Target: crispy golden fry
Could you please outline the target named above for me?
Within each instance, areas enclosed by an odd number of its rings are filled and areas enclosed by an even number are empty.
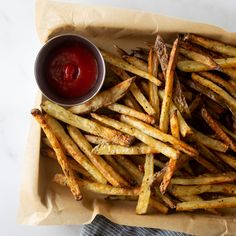
[[[204,108],[201,109],[201,114],[203,118],[210,127],[215,133],[218,137],[220,139],[228,146],[234,151],[236,151],[236,145],[232,139],[223,131],[216,120],[214,120],[207,110]]]
[[[104,176],[113,186],[128,186],[128,183],[118,174],[113,170],[111,166],[106,163],[101,157],[92,153],[92,147],[85,138],[80,131],[76,128],[72,126],[68,126],[68,131],[70,135],[74,141],[87,156],[90,160]]]
[[[166,81],[165,86],[165,90],[161,108],[160,119],[160,125],[159,123],[160,130],[166,133],[168,132],[169,118],[170,105],[172,101],[172,97],[174,80],[174,72],[178,55],[178,47],[179,39],[176,39],[173,45],[173,47],[171,51],[170,57],[167,68],[166,73],[166,78],[165,76]]]
[[[116,50],[116,51],[120,57],[127,55],[128,55],[127,52],[116,45],[113,45]]]
[[[114,157],[110,155],[105,155],[103,156],[106,162],[120,175],[130,184],[132,185],[136,184],[136,182],[134,178],[132,178],[132,177],[128,171],[116,161],[115,157]]]
[[[151,194],[151,182],[153,178],[154,166],[154,161],[153,163],[154,157],[152,154],[148,154],[147,156],[146,154],[144,169],[144,174],[142,182],[140,189],[140,193],[137,204],[136,209],[136,214],[145,214],[147,211]]]
[[[158,86],[160,86],[162,82],[155,77],[151,75],[146,72],[139,69],[116,56],[104,51],[101,51],[102,54],[105,61],[122,69],[128,71],[132,73],[148,80],[152,82]]]
[[[198,155],[198,154],[197,150],[192,147],[184,142],[172,136],[161,131],[157,128],[151,126],[147,124],[132,117],[131,117],[123,115],[120,117],[121,121],[122,121],[138,129],[144,133],[163,142],[167,142],[175,146],[175,148],[186,153],[187,154],[191,156]]]
[[[101,144],[109,144],[109,142],[105,139],[98,136],[90,135],[84,135],[84,136],[87,140],[89,143],[98,145]]]
[[[230,56],[236,56],[236,47],[234,47],[230,45],[225,44],[221,42],[204,37],[197,35],[192,34],[189,34],[185,35],[185,40],[187,40],[201,46],[211,50],[215,52],[216,52]]]
[[[106,180],[100,171],[96,168],[94,164],[92,164],[84,154],[79,150],[77,146],[73,141],[66,133],[63,128],[58,121],[51,117],[47,115],[45,117],[46,122],[53,131],[56,137],[61,144],[64,148],[70,154],[72,158],[78,162],[83,168],[87,170],[89,174],[95,178],[97,182],[104,183],[104,185],[107,181]]]
[[[121,155],[117,155],[113,157],[116,158],[116,161],[130,173],[138,184],[139,185],[141,185],[143,177],[143,175],[133,162],[128,159],[130,158],[127,158]]]
[[[189,118],[191,117],[191,113],[187,102],[184,94],[182,88],[180,81],[176,73],[175,74],[174,85],[173,98],[174,99],[172,99],[175,105],[176,105],[178,109],[185,117]]]
[[[209,70],[221,70],[220,66],[210,57],[206,55],[204,55],[194,51],[186,50],[186,49],[181,47],[179,50],[181,54],[188,58],[188,59],[192,59],[194,61],[198,62],[207,66],[208,68],[209,66]]]
[[[130,145],[130,144],[133,140],[134,139],[130,136],[125,135],[118,131],[103,126],[95,122],[90,120],[73,114],[62,107],[49,101],[44,101],[41,105],[42,109],[47,113],[52,116],[66,123],[74,126],[82,130],[87,132],[104,138],[108,140],[117,144],[124,145]]]
[[[228,146],[220,141],[212,138],[192,128],[194,133],[191,136],[191,138],[195,140],[195,141],[200,143],[214,150],[222,152],[226,152],[228,148]]]
[[[123,101],[125,105],[134,109],[137,111],[142,112],[142,108],[139,104],[135,99],[131,93],[129,92],[124,96]]]
[[[196,195],[208,192],[211,193],[223,193],[232,194],[236,194],[236,185],[230,184],[208,184],[210,185],[189,186],[185,186],[173,185],[172,188],[172,193],[176,196],[183,196]]]
[[[214,200],[196,201],[187,202],[177,203],[176,210],[177,211],[186,211],[200,209],[210,209],[223,208],[236,207],[236,197],[230,197],[226,198],[221,198]]]
[[[225,183],[230,182],[234,182],[236,179],[236,173],[234,172],[229,172],[225,173],[213,174],[209,174],[206,176],[201,176],[190,178],[172,178],[171,183],[171,184],[180,185],[199,185],[212,184]]]
[[[158,87],[154,84],[151,82],[148,83],[149,93],[149,101],[152,106],[155,110],[155,116],[159,121],[160,109],[158,90]],[[148,73],[149,73],[156,77],[158,76],[158,59],[156,50],[155,50],[152,48],[151,48],[149,53],[148,62]]]
[[[180,132],[183,137],[187,137],[185,136],[192,134],[192,130],[191,129],[184,119],[180,112],[178,111],[177,110],[177,114],[180,128]],[[177,109],[178,110],[176,107],[173,102],[171,102],[170,107],[170,113]],[[164,95],[164,91],[163,90],[159,90],[159,94],[162,99],[163,99]]]
[[[228,154],[227,155],[219,152],[217,152],[217,155],[220,159],[233,168],[236,169],[236,158]]]
[[[77,200],[81,200],[82,198],[82,194],[81,194],[79,186],[77,182],[77,177],[75,173],[71,168],[67,159],[61,148],[60,144],[57,139],[53,132],[49,126],[46,122],[40,110],[36,109],[32,109],[34,110],[31,110],[31,113],[40,125],[48,139],[52,147],[56,154],[58,162],[60,165],[65,175],[65,178],[76,201]]]
[[[173,148],[157,140],[156,140],[149,136],[145,134],[139,130],[133,127],[122,122],[117,121],[113,119],[109,118],[105,116],[101,116],[93,113],[93,114],[90,115],[97,120],[116,129],[120,130],[125,133],[129,134],[135,137],[144,143],[154,148],[159,150],[159,152],[166,156],[170,158],[176,159],[179,155],[179,152]]]
[[[77,114],[81,114],[93,112],[100,108],[111,104],[114,103],[125,95],[133,81],[134,81],[134,77],[120,83],[109,89],[99,93],[94,97],[87,102],[77,105],[73,106],[67,110],[73,113]]]
[[[97,181],[96,179],[89,174],[90,173],[86,171],[79,163],[72,159],[68,159],[69,164],[71,168],[72,169],[77,172],[81,174],[89,180]],[[57,158],[56,154],[54,150],[48,147],[47,148],[43,147],[45,148],[41,148],[41,154],[46,157],[49,157],[53,159],[57,160]]]
[[[152,115],[156,114],[154,109],[150,104],[141,91],[135,83],[133,83],[130,88],[130,90],[132,94],[135,98],[137,101],[147,113],[147,114]],[[117,67],[113,66],[111,66],[111,70],[118,76],[123,80],[128,80],[126,79],[130,78],[128,74],[123,70]]]
[[[235,97],[236,97],[236,91],[235,89],[230,83],[223,79],[219,76],[209,72],[199,72],[200,75],[208,79],[219,86],[223,87],[225,89],[231,94]]]
[[[140,192],[140,188],[134,188],[130,189],[118,187],[116,187],[109,185],[98,183],[92,182],[85,180],[79,179],[78,177],[77,183],[80,187],[86,190],[91,191],[97,193],[109,195],[115,195],[134,196],[138,196]],[[63,186],[67,186],[68,184],[68,182],[64,175],[61,174],[57,174],[53,176],[53,181]]]
[[[108,108],[113,111],[126,115],[134,117],[145,122],[150,124],[154,124],[155,123],[155,119],[154,117],[141,112],[139,112],[135,110],[121,104],[116,103],[112,103],[114,104],[109,105]]]
[[[149,97],[149,86],[147,82],[145,81],[141,81],[140,84],[139,84],[142,90],[142,91],[146,97]]]
[[[166,191],[172,177],[176,169],[178,160],[174,160],[170,159],[166,168],[165,175],[164,173],[163,179],[160,186],[160,190],[162,194],[165,194]],[[175,110],[172,114],[170,120],[170,124],[171,132],[172,136],[178,139],[180,139],[180,134],[178,120],[177,114],[177,110]]]
[[[166,76],[166,72],[168,64],[169,58],[167,50],[167,48],[163,39],[160,35],[157,35],[155,42],[154,48],[157,52],[158,57],[161,67],[164,77]]]
[[[185,60],[183,61],[179,61],[177,64],[177,68],[182,71],[185,72],[195,72],[206,71],[210,70],[209,66],[207,66],[201,63],[194,61],[189,60]],[[220,67],[224,68],[228,68],[235,67],[236,65],[236,58],[222,58],[220,59],[215,59],[215,61]]]
[[[135,155],[150,154],[159,153],[158,149],[153,148],[146,145],[136,146],[126,147],[119,145],[105,144],[101,144],[93,148],[92,153],[99,155]]]
[[[163,194],[161,193],[158,187],[154,187],[155,195],[163,201],[166,205],[172,209],[173,209],[177,206],[176,205],[171,198],[167,193]]]
[[[146,62],[145,62],[141,59],[134,56],[124,55],[122,58],[124,59],[132,65],[139,69],[140,70],[145,71],[143,72],[148,72],[148,66]]]

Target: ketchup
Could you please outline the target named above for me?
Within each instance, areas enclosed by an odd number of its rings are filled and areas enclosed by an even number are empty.
[[[50,56],[47,62],[47,68],[46,73],[47,81],[50,87],[59,95],[66,98],[71,98],[80,97],[88,93],[95,83],[97,78],[98,72],[98,67],[97,62],[91,51],[87,48],[81,44],[77,43],[69,43],[59,47],[61,48],[56,48]]]

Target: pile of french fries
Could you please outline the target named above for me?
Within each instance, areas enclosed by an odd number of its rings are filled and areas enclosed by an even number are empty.
[[[102,50],[102,54],[107,64],[107,72],[103,90],[91,100],[83,104],[74,106],[66,109],[45,99],[41,104],[42,112],[34,108],[31,113],[41,126],[43,130],[41,150],[41,155],[57,160],[62,169],[62,173],[57,173],[52,180],[60,185],[68,187],[76,200],[81,200],[90,191],[105,195],[105,200],[125,200],[136,201],[136,214],[147,214],[149,207],[154,208],[163,214],[169,211],[192,211],[201,209],[214,214],[219,213],[217,208],[236,207],[236,69],[236,48],[217,41],[193,34],[177,35],[172,45],[166,42],[158,34],[154,43],[147,42],[144,48],[138,48],[127,52],[115,45],[117,56]]]

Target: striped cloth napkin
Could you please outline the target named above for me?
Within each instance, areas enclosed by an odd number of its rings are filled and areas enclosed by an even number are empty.
[[[91,224],[84,225],[81,232],[81,236],[189,236],[191,235],[179,232],[149,228],[139,227],[134,227],[122,225],[115,224],[110,221],[104,217],[98,214]]]

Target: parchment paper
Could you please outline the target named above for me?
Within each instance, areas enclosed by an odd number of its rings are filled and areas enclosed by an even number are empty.
[[[135,215],[135,203],[131,202],[109,201],[105,201],[102,197],[87,192],[82,202],[74,201],[72,195],[68,189],[58,186],[51,182],[52,175],[59,170],[54,161],[46,158],[39,155],[41,131],[39,125],[32,119],[31,127],[27,144],[20,197],[20,203],[18,215],[18,222],[22,224],[35,225],[85,224],[90,223],[97,214],[101,214],[116,223],[127,225],[159,228],[173,230],[200,235],[235,235],[236,229],[236,211],[232,209],[228,209],[221,215],[212,215],[200,213],[179,213],[164,215],[158,213],[141,216]],[[153,41],[157,32],[161,33],[165,37],[171,39],[178,32],[192,32],[197,33],[235,44],[236,42],[236,33],[231,33],[227,32],[222,29],[212,26],[149,13],[106,7],[87,6],[78,4],[71,4],[52,1],[38,0],[36,3],[36,26],[39,37],[42,43],[48,40],[52,36],[63,33],[78,33],[87,37],[100,47],[110,51],[114,50],[112,44],[116,44],[125,49],[129,49],[139,46],[144,46],[143,41]],[[39,92],[35,106],[39,107],[41,96]]]

